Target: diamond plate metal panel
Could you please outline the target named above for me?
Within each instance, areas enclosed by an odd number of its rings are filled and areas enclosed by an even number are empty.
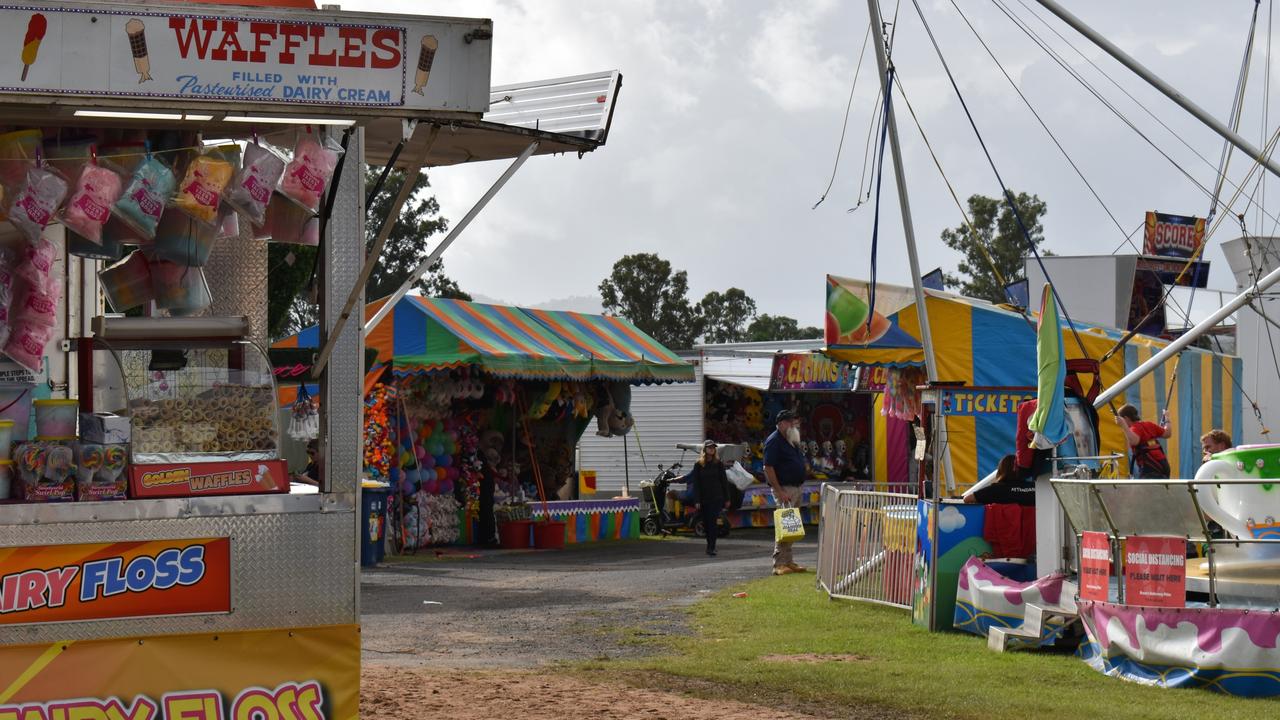
[[[0,546],[24,546],[206,537],[231,537],[232,612],[228,614],[94,621],[5,627],[0,634],[0,644],[25,644],[60,640],[142,636],[182,633],[279,628],[358,622],[355,589],[358,585],[358,560],[353,535],[358,519],[353,511],[245,515],[226,517],[195,517],[116,522],[70,523],[0,527]]]
[[[347,323],[339,338],[326,368],[322,402],[322,421],[327,431],[326,471],[331,493],[354,494],[361,467],[363,360],[364,344],[359,322],[364,301],[363,293],[356,305],[356,321]],[[321,322],[327,333],[333,328],[352,288],[356,284],[364,258],[364,228],[365,214],[363,192],[363,130],[357,128],[350,139],[336,200],[324,243],[322,259]]]
[[[204,268],[213,301],[208,314],[215,316],[246,316],[249,322],[249,339],[263,347],[268,345],[267,283],[268,279],[268,247],[266,242],[254,239],[251,224],[242,218],[239,236],[219,239],[214,245]]]

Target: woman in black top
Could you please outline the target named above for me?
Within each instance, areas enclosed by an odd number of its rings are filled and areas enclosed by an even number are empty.
[[[716,556],[716,543],[719,532],[718,522],[722,511],[729,508],[730,488],[725,467],[717,456],[717,444],[711,440],[705,440],[703,452],[690,474],[690,480],[694,501],[694,510],[701,515],[706,537],[706,551],[709,556]]]
[[[997,469],[997,477],[992,484],[964,496],[964,502],[970,504],[1015,504],[1029,506],[1035,506],[1035,484],[1019,480],[1016,472],[1015,455],[1006,455],[1000,462]]]

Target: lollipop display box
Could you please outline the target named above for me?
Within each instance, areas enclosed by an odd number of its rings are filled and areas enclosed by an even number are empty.
[[[79,359],[90,366],[80,373],[81,438],[129,437],[129,462],[126,474],[129,498],[160,498],[279,493],[289,491],[287,463],[280,458],[275,404],[276,392],[270,362],[259,347],[242,339],[247,322],[242,318],[129,318],[111,316],[94,319],[94,338],[80,340]]]

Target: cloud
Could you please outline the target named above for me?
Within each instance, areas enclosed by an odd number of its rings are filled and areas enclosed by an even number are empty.
[[[822,39],[834,6],[833,0],[814,0],[798,3],[787,0],[779,0],[770,10],[760,16],[757,32],[749,41],[750,51],[748,65],[751,82],[782,109],[788,112],[800,112],[841,106],[847,96],[851,74],[847,56],[824,51]]]

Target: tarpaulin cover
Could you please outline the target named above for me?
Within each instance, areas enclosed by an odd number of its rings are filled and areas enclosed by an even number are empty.
[[[1128,402],[1136,406],[1144,419],[1156,419],[1167,404],[1174,430],[1166,445],[1174,477],[1192,477],[1201,462],[1200,435],[1214,428],[1223,429],[1239,443],[1242,425],[1242,394],[1237,379],[1242,375],[1241,359],[1190,347],[1129,388],[1115,406]],[[967,387],[1034,388],[1038,381],[1036,320],[982,301],[927,289],[926,299],[940,381],[962,381]],[[952,416],[948,421],[949,448],[958,489],[962,490],[993,471],[1003,455],[1013,453],[1017,414],[1004,405],[965,416]],[[918,348],[884,348],[871,345],[828,345],[825,354],[855,364],[900,366],[923,363],[923,352]],[[1138,334],[1101,366],[1101,385],[1109,387],[1169,344],[1163,340]],[[1079,342],[1062,321],[1062,349],[1067,359],[1089,357],[1099,360],[1123,335],[1122,331],[1077,323]],[[1127,442],[1105,407],[1100,417],[1100,452],[1128,455]],[[886,319],[913,339],[921,336],[915,305],[907,305]],[[844,284],[857,282],[829,276],[828,283]],[[888,447],[887,453],[907,453],[905,447]],[[887,463],[889,458],[876,456],[877,467]],[[885,429],[878,417],[876,433]]]
[[[1280,694],[1280,651],[1277,647],[1277,638],[1280,634],[1280,613],[1254,609],[1192,608],[1158,608],[1122,605],[1081,600],[1079,611],[1089,642],[1081,647],[1080,654],[1092,667],[1108,675],[1155,686],[1205,688],[1243,697],[1274,697]]]
[[[396,374],[429,371],[476,364],[495,376],[529,379],[609,379],[642,383],[693,381],[693,368],[629,322],[618,318],[570,313],[544,313],[508,306],[406,295],[366,337],[366,345],[378,350],[378,362],[389,362]],[[319,342],[318,328],[313,327],[275,343],[275,347],[316,347]],[[376,312],[383,300],[366,305],[366,320]]]

